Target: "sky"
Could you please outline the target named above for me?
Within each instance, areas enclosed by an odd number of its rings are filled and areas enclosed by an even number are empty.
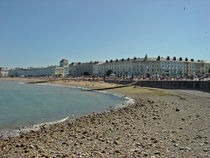
[[[53,65],[58,65],[59,61],[64,58],[72,62],[106,61],[104,60],[138,57],[144,57],[146,53],[150,57],[162,56],[161,57],[173,56],[199,60],[210,60],[210,0],[178,0],[174,1],[170,0],[0,0],[0,67],[6,67],[10,68],[19,67],[37,67]]]

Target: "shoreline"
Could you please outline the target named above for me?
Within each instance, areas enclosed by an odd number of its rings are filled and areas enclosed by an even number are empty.
[[[100,91],[96,90],[97,93],[107,94],[122,98],[124,99],[124,102],[123,102],[119,104],[111,105],[110,104],[108,109],[104,111],[98,112],[91,112],[91,113],[78,116],[76,116],[73,114],[75,118],[72,118],[72,116],[67,116],[58,120],[56,120],[48,122],[42,122],[38,124],[35,124],[28,126],[19,127],[18,129],[2,130],[1,129],[0,136],[0,141],[9,137],[17,137],[21,135],[22,134],[26,134],[31,132],[35,132],[40,130],[44,127],[47,128],[51,125],[54,125],[59,124],[66,121],[69,121],[69,119],[73,121],[77,118],[77,119],[84,116],[88,116],[94,114],[98,114],[106,112],[108,112],[113,109],[117,109],[125,107],[135,103],[134,99],[120,94],[103,91]],[[54,84],[50,82],[43,83],[39,83],[39,79],[38,82],[33,84],[43,85],[58,86],[73,88],[84,90],[91,90],[88,88],[75,86],[60,84]],[[5,81],[16,82],[23,84],[27,84],[30,82],[28,81],[27,81],[19,79],[16,79],[12,80],[7,80]]]
[[[96,113],[71,120],[67,120],[58,124],[51,125],[47,128],[43,127],[40,131],[27,133],[14,138],[8,138],[4,141],[0,141],[0,156],[3,157],[75,157],[154,157],[207,157],[210,155],[209,136],[209,110],[210,94],[206,92],[181,90],[177,91],[172,90],[173,94],[164,90],[151,89],[138,87],[128,87],[115,90],[110,90],[107,92],[114,92],[131,97],[135,99],[135,103],[118,109],[112,109],[108,112]]]
[[[5,130],[1,130],[4,131],[0,133],[0,141],[8,138],[14,138],[20,136],[22,134],[26,134],[31,132],[35,132],[41,130],[42,127],[46,127],[46,128],[50,126],[51,125],[58,124],[63,122],[69,119],[70,117],[68,116],[64,118],[62,118],[62,119],[49,122],[44,122],[37,124],[32,124],[34,125],[20,127],[17,129]]]

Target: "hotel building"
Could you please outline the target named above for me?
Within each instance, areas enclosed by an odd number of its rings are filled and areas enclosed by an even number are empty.
[[[111,60],[104,62],[93,62],[79,63],[81,62],[76,63],[74,62],[69,65],[68,60],[62,59],[59,66],[54,66],[35,68],[26,68],[28,69],[20,68],[10,69],[0,68],[0,77],[4,77],[8,76],[13,77],[22,77],[53,76],[57,76],[61,77],[70,76],[76,77],[83,76],[98,76],[103,77],[107,76],[107,72],[111,72],[112,76],[121,77],[154,77],[166,76],[171,77],[198,76],[198,77],[210,74],[210,61],[205,61],[201,60],[195,61],[193,59],[189,60],[186,57],[185,59],[173,57],[173,58],[168,57],[164,58],[159,56],[156,58],[149,58],[146,54],[144,58],[135,58],[137,57],[132,58]]]
[[[68,75],[69,75],[69,69],[68,60],[64,59],[63,58],[60,62],[60,66],[51,66],[47,67],[33,68],[21,68],[9,69],[8,72],[8,76],[13,77],[31,77],[48,76],[60,76],[64,77]]]
[[[98,65],[98,75],[102,77],[106,76],[107,71],[111,71],[117,77],[126,77],[130,76],[134,77],[155,76],[167,76],[171,77],[186,76],[196,76],[209,75],[210,73],[210,62],[201,60],[195,61],[192,58],[189,62],[187,58],[186,57],[183,61],[182,58],[177,59],[174,56],[171,60],[170,57],[164,58],[160,57],[154,58],[148,58],[147,55],[143,58],[138,58],[134,57],[133,59],[128,58],[128,59],[113,60],[107,61],[105,63]]]
[[[80,62],[76,63],[74,62],[69,65],[69,75],[72,76],[76,77],[81,76],[89,76],[98,75],[99,69],[98,65],[102,64],[102,62],[101,62],[95,61],[97,62],[93,62],[81,63]]]
[[[8,75],[8,69],[6,68],[0,68],[0,77],[7,77]]]

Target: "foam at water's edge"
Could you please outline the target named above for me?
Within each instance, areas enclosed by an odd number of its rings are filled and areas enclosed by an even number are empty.
[[[127,97],[125,97],[126,101],[120,104],[118,104],[115,106],[114,107],[115,109],[122,108],[135,103],[134,99]]]
[[[104,93],[111,94],[111,95],[124,98],[125,100],[126,101],[120,104],[118,104],[114,107],[115,109],[125,107],[127,106],[135,103],[135,100],[129,97],[119,94],[110,92],[103,91],[99,91],[97,92]]]
[[[20,133],[27,133],[33,131],[37,131],[41,129],[41,127],[48,127],[50,125],[61,123],[69,119],[69,117],[65,117],[67,118],[64,118],[60,120],[57,121],[47,122],[42,123],[33,125],[30,127],[25,127],[21,129],[12,130],[6,131],[1,131],[0,133],[0,137],[5,137],[3,138],[11,137],[15,137],[20,135]]]

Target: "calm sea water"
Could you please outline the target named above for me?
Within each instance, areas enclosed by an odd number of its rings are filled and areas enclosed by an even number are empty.
[[[49,122],[59,120],[64,118],[68,116],[86,114],[92,112],[99,112],[104,111],[110,107],[124,102],[124,99],[120,97],[114,96],[110,94],[105,94],[97,92],[90,92],[84,91],[80,89],[61,86],[48,85],[30,84],[23,84],[15,82],[0,81],[0,130],[4,129],[13,129],[34,124],[38,124],[44,122]]]

